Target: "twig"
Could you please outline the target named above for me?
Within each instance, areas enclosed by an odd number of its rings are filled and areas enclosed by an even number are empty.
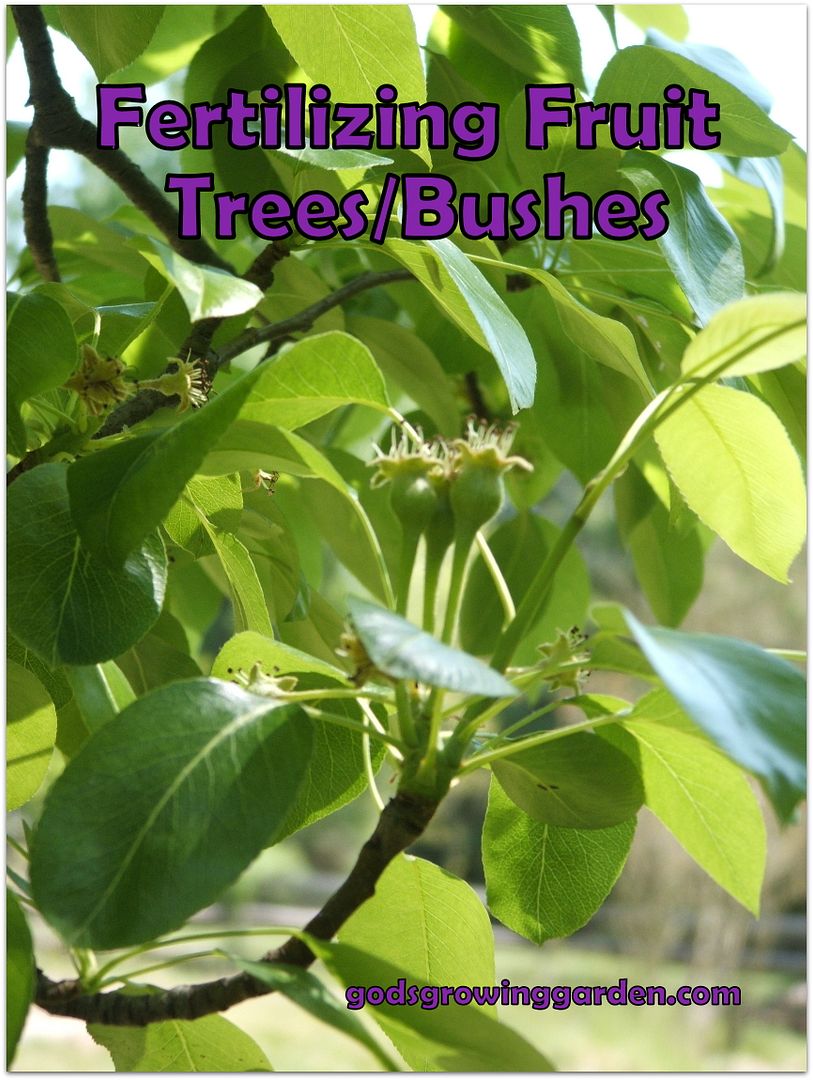
[[[25,176],[22,199],[24,234],[36,268],[45,281],[57,282],[61,280],[53,246],[53,237],[48,216],[47,182],[48,148],[39,141],[38,126],[35,121],[28,130],[25,152]]]
[[[35,1002],[49,1013],[77,1018],[87,1022],[139,1027],[155,1022],[178,1019],[189,1020],[224,1010],[244,1000],[270,993],[268,986],[246,973],[197,984],[180,986],[150,995],[134,996],[117,991],[84,994],[78,980],[53,981],[38,969]],[[320,940],[330,940],[349,917],[373,894],[380,876],[394,857],[410,845],[422,834],[436,810],[437,802],[400,792],[384,808],[373,833],[363,847],[350,874],[304,929],[306,933]],[[261,962],[290,964],[307,969],[316,957],[299,937],[291,937],[281,946],[264,955]]]
[[[101,149],[98,145],[98,133],[94,124],[86,120],[78,113],[73,98],[65,91],[55,65],[51,40],[41,9],[36,5],[15,5],[11,8],[22,46],[30,83],[30,100],[35,112],[36,139],[43,148],[58,148],[71,150],[84,156],[116,183],[132,204],[145,213],[164,235],[169,245],[180,254],[198,264],[206,264],[234,273],[233,267],[219,256],[204,239],[185,239],[178,236],[177,212],[161,191],[121,149]]]
[[[265,326],[249,329],[217,352],[214,362],[215,366],[219,367],[259,344],[274,342],[295,332],[309,329],[320,316],[354,296],[366,290],[400,281],[416,280],[411,271],[403,269],[379,272],[368,272],[350,281],[325,297],[287,319]]]

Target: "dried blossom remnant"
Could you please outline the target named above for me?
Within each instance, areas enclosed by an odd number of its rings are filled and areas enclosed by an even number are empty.
[[[537,650],[542,657],[537,666],[544,671],[551,669],[550,675],[547,679],[551,689],[570,688],[576,693],[580,692],[583,682],[589,675],[589,670],[578,665],[587,664],[590,659],[590,652],[583,649],[586,638],[576,626],[565,632],[559,630],[555,641],[537,646]]]
[[[351,662],[354,670],[349,677],[354,686],[361,688],[373,675],[381,675],[370,658],[364,645],[353,629],[352,625],[348,623],[340,638],[340,647],[335,651],[338,656]]]
[[[298,680],[295,675],[272,676],[263,671],[261,662],[257,661],[247,674],[240,668],[234,675],[234,681],[249,692],[266,697],[283,699],[296,688]]]
[[[175,365],[175,369],[155,379],[142,381],[137,384],[139,389],[150,389],[155,390],[168,397],[178,396],[179,400],[178,411],[183,413],[190,407],[198,408],[206,403],[212,383],[200,362],[171,357],[168,362]]]
[[[81,366],[64,384],[65,388],[76,392],[91,415],[98,416],[111,406],[120,403],[134,392],[135,386],[124,378],[126,366],[119,358],[103,357],[90,345],[83,343],[80,349],[81,357]]]

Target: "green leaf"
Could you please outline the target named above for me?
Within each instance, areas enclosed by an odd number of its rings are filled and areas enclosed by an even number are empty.
[[[167,429],[131,438],[77,460],[68,470],[68,486],[73,516],[83,540],[90,550],[109,559],[113,564],[121,564],[127,556],[168,514],[187,483],[199,469],[207,453],[235,419],[256,377],[252,372],[238,380],[200,409],[191,412]]]
[[[689,31],[689,20],[682,5],[662,4],[637,4],[619,5],[615,9],[641,29],[657,28],[671,37],[680,40],[684,39]]]
[[[353,169],[366,169],[393,164],[393,160],[380,154],[358,149],[314,149],[309,145],[301,149],[290,149],[284,146],[275,151],[296,160],[303,165],[309,165],[329,171],[339,171]]]
[[[422,1071],[540,1072],[553,1070],[550,1062],[511,1028],[493,1019],[485,1010],[467,1005],[449,1004],[441,1008],[426,1008],[416,1004],[408,1006],[385,1003],[378,1006],[366,1006],[407,1061],[423,1061]],[[345,987],[394,987],[396,993],[414,985],[419,988],[425,985],[420,974],[381,959],[365,951],[343,943],[328,943],[309,938],[307,943]],[[426,1000],[438,1002],[438,987],[430,986]],[[479,992],[492,992],[500,990],[492,985],[474,987]],[[396,908],[392,917],[398,920]]]
[[[239,631],[248,630],[271,636],[273,631],[263,591],[253,562],[247,548],[232,534],[209,526],[208,531],[229,582],[234,613],[235,626]]]
[[[71,519],[65,465],[48,463],[19,476],[8,492],[8,560],[15,569],[8,582],[8,615],[10,628],[21,643],[34,651],[47,665],[98,663],[116,656],[138,641],[158,619],[163,602],[167,572],[166,555],[159,537],[151,536],[129,556],[120,569],[112,569],[83,546]]]
[[[678,840],[690,856],[720,885],[757,917],[766,855],[765,827],[757,801],[742,771],[703,739],[660,723],[659,713],[664,705],[673,707],[671,698],[662,691],[653,691],[636,704],[636,719],[600,728],[600,735],[629,756],[641,773],[645,794],[645,803]]]
[[[367,788],[361,735],[314,717],[310,722],[313,738],[313,747],[301,788],[291,806],[277,841],[306,827],[356,798]],[[236,635],[225,644],[214,661],[211,675],[224,679],[232,679],[237,672],[249,674],[256,663],[267,675],[311,675],[319,678],[306,681],[315,685],[349,684],[345,673],[335,666],[283,643],[255,633],[245,632]],[[342,717],[362,721],[362,711],[352,702],[326,700],[320,703],[321,711],[338,713]],[[383,752],[379,743],[373,742],[373,766],[379,765]]]
[[[69,667],[65,669],[66,677],[73,691],[74,701],[89,734],[99,729],[136,698],[126,678],[114,662],[109,661],[103,665]]]
[[[35,965],[30,932],[21,907],[14,893],[7,888],[6,895],[7,959],[6,980],[6,1067],[10,1067],[24,1026],[27,1013],[35,993]]]
[[[726,50],[715,46],[675,41],[655,28],[649,28],[646,43],[684,57],[725,80],[743,93],[767,114],[770,113],[772,102],[771,95],[755,78],[742,62]]]
[[[696,528],[680,531],[671,525],[669,512],[635,466],[631,465],[614,485],[617,521],[622,538],[633,559],[637,576],[656,618],[665,625],[676,626],[681,623],[699,594],[703,582],[704,564],[704,549]]]
[[[399,1070],[392,1058],[380,1047],[355,1015],[344,1006],[340,1005],[319,979],[309,971],[287,964],[266,964],[236,959],[244,970],[276,992],[281,993],[317,1019],[356,1040],[368,1049],[385,1070],[391,1072]]]
[[[531,513],[526,513],[501,524],[487,540],[502,572],[515,605],[520,604],[528,590],[533,572],[541,563],[561,533],[555,525]],[[536,622],[529,629],[515,656],[516,664],[533,663],[538,659],[536,644],[556,637],[557,628],[584,622],[590,591],[586,567],[578,550],[572,547],[563,560],[544,608]],[[493,652],[505,617],[496,587],[483,559],[478,555],[470,569],[460,617],[460,645],[468,652],[483,656]]]
[[[514,412],[532,404],[536,375],[536,364],[525,331],[499,295],[473,263],[450,239],[427,241],[422,244],[392,238],[386,242],[385,249],[412,272],[458,326],[478,344],[492,352],[505,381]]]
[[[711,131],[721,133],[720,152],[734,156],[772,157],[783,152],[790,142],[790,134],[773,122],[759,106],[729,82],[689,59],[650,45],[631,46],[616,53],[602,72],[593,96],[594,101],[623,101],[631,104],[635,117],[639,105],[646,102],[662,102],[664,88],[670,84],[700,88],[708,92],[710,101],[720,106],[720,119],[712,124]]]
[[[30,671],[12,661],[7,661],[6,806],[9,811],[24,805],[36,793],[45,777],[52,756],[56,734],[56,712],[47,691]]]
[[[803,293],[777,292],[748,297],[721,309],[689,344],[681,360],[681,370],[688,377],[701,377],[719,369],[724,364],[726,377],[764,372],[804,360],[806,353],[806,299]]]
[[[631,846],[636,824],[634,818],[606,828],[596,829],[563,828],[539,822],[518,808],[505,793],[496,779],[492,779],[483,831],[483,860],[489,909],[503,924],[538,945],[552,938],[568,936],[586,924],[600,908],[621,873]]]
[[[727,755],[759,778],[782,820],[788,820],[805,791],[805,680],[794,666],[752,644],[727,637],[644,627],[627,611],[626,620],[637,643],[665,685],[687,713]]]
[[[165,608],[159,619],[146,636],[129,650],[116,659],[116,663],[137,696],[141,696],[150,690],[174,681],[200,676],[200,669],[189,653],[189,646],[184,628]]]
[[[655,439],[668,471],[690,508],[742,558],[779,582],[787,582],[789,568],[800,549],[805,537],[805,496],[801,465],[785,431],[771,409],[753,395],[721,385],[707,385],[683,402],[656,430]]]
[[[442,6],[441,10],[492,53],[536,82],[584,84],[578,33],[568,8],[562,5],[502,5],[485,5]]]
[[[414,23],[408,7],[400,5],[313,5],[303,6],[274,4],[265,6],[265,10],[288,50],[312,81],[324,83],[330,87],[334,101],[375,103],[375,89],[383,83],[395,84],[401,101],[426,101],[426,88]],[[422,148],[415,152],[431,165],[431,159],[427,150]]]
[[[213,663],[211,675],[221,679],[229,679],[236,672],[242,671],[247,675],[255,664],[259,663],[265,672],[270,675],[297,673],[318,675],[349,685],[346,673],[337,667],[281,642],[254,632],[242,632],[229,639],[222,647]]]
[[[51,788],[31,849],[31,885],[39,910],[69,944],[97,949],[115,948],[148,940],[179,927],[190,915],[213,902],[277,835],[305,774],[312,743],[307,718],[297,706],[282,706],[217,680],[200,679],[164,686],[139,699],[95,733]]]
[[[172,1072],[177,1073],[200,1072],[206,1073],[227,1072],[268,1072],[273,1070],[265,1054],[250,1036],[222,1016],[210,1015],[191,1021],[176,1020],[154,1023],[140,1029],[88,1023],[87,1029],[94,1041],[110,1053],[116,1072]]]
[[[510,799],[536,821],[565,828],[600,829],[627,821],[637,812],[643,801],[643,790],[638,772],[622,754],[587,732],[576,732],[523,750],[519,739],[516,753],[494,761],[491,766],[495,776]]]
[[[717,310],[743,297],[745,280],[742,253],[738,239],[732,228],[711,202],[699,177],[692,171],[667,161],[651,153],[631,151],[624,156],[620,171],[631,180],[641,195],[656,188],[666,191],[669,201],[669,228],[657,241],[672,271],[701,323],[705,325]]]
[[[550,274],[540,269],[478,256],[471,256],[474,262],[510,273],[518,273],[531,278],[543,285],[552,301],[564,332],[576,346],[588,346],[591,358],[621,373],[639,384],[649,397],[651,384],[639,357],[633,336],[628,328],[616,320],[599,315],[575,299],[560,282]]]
[[[10,450],[20,457],[26,450],[26,437],[23,422],[20,416],[20,406],[28,399],[63,383],[78,365],[76,340],[71,322],[61,305],[49,297],[34,292],[17,297],[10,294],[8,298],[7,343],[7,421]]]
[[[377,605],[351,597],[348,606],[353,626],[367,653],[378,670],[396,679],[415,680],[430,686],[490,697],[514,697],[518,692],[503,676],[473,656],[442,643],[403,618]]]
[[[221,477],[194,477],[187,485],[188,496],[182,495],[163,522],[164,528],[174,543],[188,551],[197,558],[211,553],[214,549],[202,519],[204,516],[214,527],[235,534],[240,526],[243,507],[243,496],[239,473]]]
[[[349,331],[364,342],[369,349],[383,374],[397,384],[432,420],[440,432],[451,435],[459,429],[459,412],[454,393],[437,358],[428,345],[414,332],[392,321],[364,315],[349,315],[347,322]]]
[[[199,265],[191,262],[157,239],[148,237],[147,242],[155,251],[151,251],[146,247],[140,248],[142,256],[169,281],[176,286],[188,310],[190,319],[194,322],[206,318],[219,318],[241,314],[254,309],[263,299],[263,292],[255,285],[217,268]]]
[[[470,885],[427,860],[401,854],[393,860],[377,883],[375,895],[361,906],[342,927],[338,936],[342,943],[373,954],[377,960],[409,973],[418,985],[492,985],[496,982],[493,932],[485,909]],[[410,1066],[417,1071],[427,1071],[433,1067],[432,1054],[412,1050],[411,1039],[401,1039],[399,1031],[382,1022],[382,1026]],[[472,1006],[472,1011],[485,1012],[497,1019],[494,1006]],[[400,932],[393,934],[393,918],[396,911]]]
[[[383,378],[368,348],[361,342],[345,333],[333,331],[308,338],[294,345],[276,358],[264,364],[240,413],[242,419],[271,423],[284,429],[296,429],[338,408],[352,403],[365,405],[383,412],[388,410],[389,404]]]
[[[495,970],[493,934],[486,910],[470,885],[430,861],[401,853],[391,862],[377,883],[375,894],[360,907],[340,929],[338,936],[342,943],[372,951],[376,958],[407,970],[423,984],[466,985],[495,982]],[[393,935],[393,916],[397,912],[399,932]],[[490,1006],[484,1006],[494,1016],[496,1011]]]
[[[25,148],[30,125],[24,122],[12,121],[6,121],[6,173],[7,177],[11,175],[25,154]]]
[[[125,67],[137,58],[148,46],[164,11],[164,5],[59,5],[58,10],[62,28],[88,60],[100,81],[104,81],[108,75]]]

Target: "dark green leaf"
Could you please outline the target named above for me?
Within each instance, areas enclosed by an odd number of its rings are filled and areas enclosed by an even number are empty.
[[[501,524],[489,538],[489,545],[499,565],[516,607],[524,598],[534,573],[561,533],[553,524],[529,512]],[[577,549],[571,548],[556,575],[554,586],[538,619],[529,629],[516,655],[516,664],[531,663],[538,659],[536,644],[555,638],[558,628],[584,623],[590,590],[586,567]],[[496,587],[482,559],[478,557],[470,570],[460,618],[460,645],[468,652],[480,655],[490,654],[494,648],[505,618]]]
[[[35,965],[31,937],[22,909],[14,893],[7,888],[6,895],[7,958],[6,991],[6,1067],[11,1066],[35,989]]]
[[[713,73],[737,88],[767,114],[771,111],[772,102],[771,95],[756,79],[740,60],[726,50],[715,46],[675,41],[654,27],[647,31],[646,44],[674,53],[687,59]]]
[[[483,833],[483,859],[489,909],[504,925],[539,945],[552,938],[568,936],[586,924],[601,906],[618,878],[629,852],[635,830],[635,818],[601,829],[563,828],[539,822],[518,808],[507,796],[496,779],[492,779]]]
[[[668,197],[669,228],[657,241],[668,263],[701,323],[705,325],[719,308],[742,298],[744,291],[744,268],[740,244],[732,228],[711,202],[700,179],[694,172],[676,165],[650,153],[631,151],[624,157],[620,172],[629,177],[641,195],[656,188],[665,191]]]
[[[29,128],[27,123],[15,121],[6,121],[6,175],[10,176],[25,154],[25,146]]]
[[[167,515],[186,485],[201,465],[206,454],[235,419],[256,375],[249,373],[201,408],[189,413],[172,426],[159,432],[135,437],[79,459],[71,467],[68,474],[71,509],[81,535],[89,549],[118,565]]]
[[[282,706],[217,680],[198,679],[158,688],[128,707],[93,736],[51,788],[31,849],[31,884],[41,912],[69,943],[92,948],[114,948],[147,940],[180,926],[191,914],[211,903],[280,832],[289,806],[303,781],[312,743],[307,718],[297,706]]]
[[[152,535],[128,557],[121,569],[112,569],[83,547],[70,514],[65,465],[48,463],[22,475],[8,491],[8,560],[14,571],[8,582],[9,627],[18,639],[52,667],[62,664],[93,664],[115,657],[140,639],[160,615],[166,582],[166,558],[160,538]]]
[[[704,549],[696,529],[679,531],[671,525],[669,512],[635,466],[630,466],[614,485],[617,519],[622,538],[633,559],[636,574],[657,619],[668,626],[679,626],[690,609],[702,587],[704,568]]]
[[[752,644],[727,637],[645,627],[628,611],[625,616],[636,641],[666,686],[690,716],[729,757],[760,778],[781,819],[787,820],[806,791],[805,722],[806,713],[805,680],[794,666]]]
[[[78,362],[76,341],[70,320],[58,303],[47,296],[32,293],[17,297],[8,295],[7,344],[7,421],[10,447],[13,453],[21,456],[26,450],[25,430],[20,415],[20,407],[27,399],[63,383],[77,366]]]
[[[492,767],[495,776],[510,799],[536,821],[565,828],[601,829],[628,821],[643,803],[643,790],[639,774],[627,757],[592,734],[576,732],[523,750],[519,741],[516,753],[494,761]]]
[[[517,691],[503,676],[476,658],[444,644],[401,617],[374,604],[351,597],[348,604],[353,625],[369,656],[379,671],[396,679],[415,680],[431,686],[491,697],[516,697]]]

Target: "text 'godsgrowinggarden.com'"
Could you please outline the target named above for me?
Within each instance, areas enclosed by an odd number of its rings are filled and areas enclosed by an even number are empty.
[[[568,191],[565,171],[542,173],[540,188],[528,188],[516,194],[459,192],[453,180],[442,174],[388,171],[383,178],[336,197],[323,189],[310,190],[293,199],[278,189],[252,193],[216,192],[213,172],[167,174],[164,189],[178,195],[178,233],[183,239],[200,237],[203,196],[212,198],[217,239],[235,239],[237,219],[245,218],[253,233],[267,240],[283,240],[295,231],[309,240],[355,239],[368,233],[372,242],[383,243],[393,225],[399,237],[410,240],[440,239],[458,230],[469,239],[526,240],[541,232],[547,240],[560,240],[565,234],[567,212],[572,213],[571,234],[575,240],[591,239],[594,229],[611,240],[656,239],[668,230],[668,196],[659,188],[639,197],[625,190],[611,190],[594,200],[580,190]],[[118,148],[121,127],[143,127],[148,140],[160,150],[213,149],[213,129],[222,129],[233,150],[280,150],[300,158],[303,164],[319,164],[319,153],[352,151],[347,168],[394,164],[391,158],[374,157],[369,151],[448,149],[461,161],[483,162],[496,153],[500,138],[500,110],[498,104],[462,102],[450,110],[438,102],[397,103],[398,90],[388,83],[377,87],[375,104],[332,102],[328,85],[266,84],[255,104],[244,90],[230,89],[224,103],[197,103],[187,107],[174,100],[159,101],[144,112],[147,94],[143,84],[100,85],[97,89],[99,148]],[[721,135],[710,130],[709,123],[720,119],[720,105],[710,102],[708,91],[671,84],[663,89],[663,102],[645,104],[576,102],[574,85],[529,84],[525,88],[524,146],[529,150],[551,150],[551,140],[572,137],[575,149],[589,153],[598,149],[601,137],[620,150],[714,149],[720,145]]]

